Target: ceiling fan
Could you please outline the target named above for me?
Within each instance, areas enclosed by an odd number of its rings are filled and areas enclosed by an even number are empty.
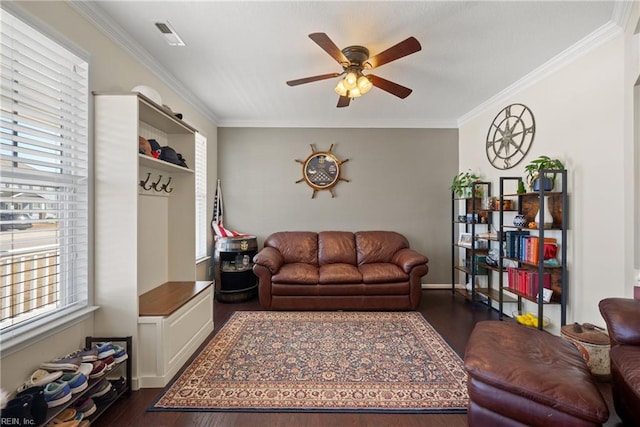
[[[410,37],[380,53],[369,58],[369,51],[366,47],[357,45],[345,47],[341,51],[325,33],[313,33],[308,36],[341,65],[344,71],[340,73],[331,73],[287,81],[287,85],[294,86],[337,77],[345,75],[338,83],[335,89],[339,96],[337,107],[347,107],[352,99],[358,97],[367,92],[374,86],[379,88],[402,99],[406,98],[413,90],[372,74],[365,75],[362,71],[373,69],[421,50],[421,46],[417,39]]]

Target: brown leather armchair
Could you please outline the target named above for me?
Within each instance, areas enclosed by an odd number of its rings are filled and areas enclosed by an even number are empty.
[[[606,323],[611,343],[611,350],[610,354],[612,381],[612,391],[615,408],[617,413],[625,425],[634,426],[640,426],[640,301],[626,298],[607,298],[599,302],[599,309]]]

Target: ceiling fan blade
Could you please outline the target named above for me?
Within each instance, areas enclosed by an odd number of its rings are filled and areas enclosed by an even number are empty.
[[[340,76],[343,73],[331,73],[327,74],[320,75],[304,78],[287,81],[287,85],[292,86],[297,86],[297,85],[309,83],[317,81],[322,80],[333,78]]]
[[[350,62],[343,53],[328,36],[324,33],[313,33],[308,36],[324,50],[341,65],[347,64],[347,66]]]
[[[369,79],[373,86],[377,87],[385,91],[402,99],[406,98],[408,96],[412,93],[412,89],[403,86],[393,82],[374,75],[368,74],[366,77]]]
[[[349,106],[351,97],[350,99],[348,96],[340,96],[336,107],[341,108]]]
[[[393,61],[421,50],[421,46],[417,39],[410,37],[403,41],[372,57],[365,61],[365,68],[372,69]]]

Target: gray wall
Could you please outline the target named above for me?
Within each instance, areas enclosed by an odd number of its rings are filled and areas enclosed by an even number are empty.
[[[225,227],[256,235],[260,248],[265,237],[274,231],[293,230],[344,230],[353,231],[378,229],[399,231],[408,238],[412,247],[430,258],[430,271],[422,283],[435,284],[450,283],[450,186],[452,178],[458,171],[458,129],[323,129],[301,128],[218,128],[218,172],[224,196]],[[333,152],[340,160],[351,159],[342,167],[342,176],[351,182],[341,182],[334,188],[335,198],[327,191],[319,191],[312,200],[312,189],[303,182],[295,184],[302,176],[302,166],[296,159],[303,161],[311,152],[310,143],[319,151],[326,151],[334,144]]]

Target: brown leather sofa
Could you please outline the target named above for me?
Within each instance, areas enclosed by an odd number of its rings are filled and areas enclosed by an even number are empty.
[[[264,240],[264,247],[254,258],[253,271],[259,279],[259,301],[263,308],[279,310],[414,310],[419,306],[421,295],[421,277],[428,273],[428,258],[410,249],[408,240],[401,234],[390,231],[362,231],[354,233],[343,231],[323,231],[318,233],[305,231],[286,231],[273,233]]]
[[[607,298],[599,302],[599,309],[606,323],[611,343],[610,359],[611,363],[612,387],[612,392],[614,404],[617,413],[625,425],[634,426],[640,426],[640,301],[626,298]]]

